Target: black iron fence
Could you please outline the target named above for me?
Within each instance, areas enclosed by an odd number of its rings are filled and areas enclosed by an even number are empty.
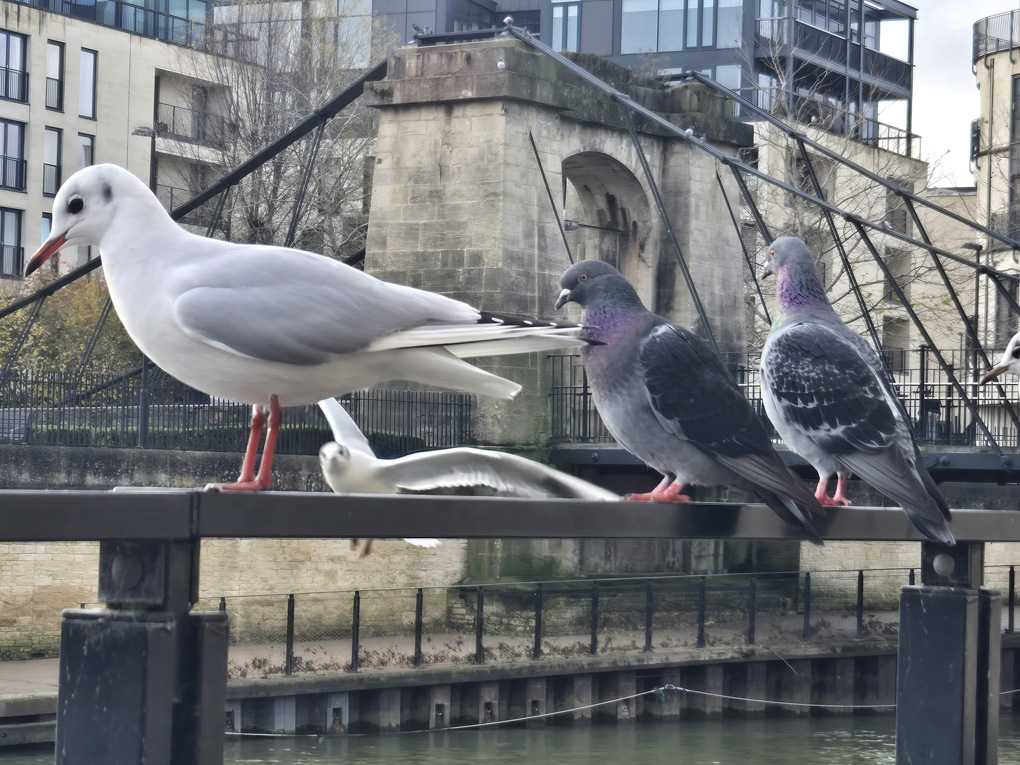
[[[915,569],[890,569],[668,576],[434,587],[374,589],[204,598],[195,608],[228,612],[230,620],[229,676],[259,677],[437,665],[523,662],[548,657],[578,657],[616,653],[658,652],[728,646],[850,643],[887,640],[894,648],[899,629],[899,587],[915,583]],[[990,566],[985,569],[985,585],[1002,593],[1004,631],[1014,631],[1015,579],[1013,566]]]
[[[117,376],[11,374],[0,386],[0,443],[117,447],[145,446],[151,448],[212,451],[236,451],[249,429],[250,406],[207,396],[162,373],[144,375],[137,371]],[[472,442],[470,395],[441,392],[375,389],[355,393],[343,400],[354,419],[382,451],[381,457],[427,448],[440,448]],[[332,435],[317,405],[287,408],[278,441],[278,454],[314,454]]]
[[[893,382],[912,424],[916,438],[922,443],[937,445],[985,447],[990,445],[948,377],[936,363],[927,349],[886,351],[888,366],[893,372]],[[552,438],[562,441],[586,443],[608,443],[614,440],[605,428],[593,404],[580,358],[576,355],[550,356],[551,388]],[[993,386],[980,386],[975,381],[986,370],[975,362],[974,353],[964,351],[943,353],[958,378],[973,380],[964,385],[989,431],[1002,447],[1020,446],[1020,434],[1005,404]],[[748,354],[723,354],[726,364],[777,443],[781,442],[766,415],[762,404],[758,358]],[[1000,379],[1009,401],[1016,401],[1020,393],[1020,383],[1005,377]]]

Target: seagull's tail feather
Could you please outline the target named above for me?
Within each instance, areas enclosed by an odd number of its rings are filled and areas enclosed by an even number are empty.
[[[813,525],[809,517],[810,511],[806,512],[799,504],[791,499],[760,489],[755,489],[755,493],[781,518],[792,525],[799,526],[810,541],[819,545],[824,544],[822,536]]]
[[[507,399],[512,399],[521,391],[521,385],[486,371],[458,358],[443,348],[417,348],[391,352],[399,354],[397,362],[400,366],[402,379],[449,389]],[[372,364],[379,357],[388,356],[387,351],[376,354],[363,354],[364,364]],[[379,359],[388,370],[382,377],[392,377],[393,359]]]
[[[837,456],[840,462],[858,477],[900,505],[916,528],[929,539],[948,545],[956,544],[955,538],[948,526],[950,515],[948,506],[923,464],[909,465],[902,455],[897,452],[889,450],[876,454],[858,453]]]

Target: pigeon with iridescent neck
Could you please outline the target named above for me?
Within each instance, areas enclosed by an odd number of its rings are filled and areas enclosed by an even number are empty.
[[[923,536],[948,545],[956,543],[947,523],[950,519],[950,510],[926,468],[908,423],[877,354],[838,317],[827,298],[810,251],[800,239],[785,236],[772,243],[764,274],[776,276],[777,314],[761,356],[761,389],[765,410],[788,446],[813,466],[819,477],[815,495],[824,505],[847,505],[846,480],[852,473],[900,505]],[[838,476],[835,495],[827,497],[827,487],[833,472]]]
[[[574,301],[582,308],[582,338],[589,341],[581,352],[594,403],[611,435],[625,448],[664,476],[658,487],[648,494],[633,495],[629,498],[656,501],[688,501],[683,491],[687,484],[736,486],[757,495],[784,520],[799,527],[809,539],[822,541],[810,518],[824,511],[806,486],[787,468],[773,448],[767,432],[716,353],[701,337],[648,311],[629,282],[611,264],[590,260],[574,264],[563,274],[557,308]]]

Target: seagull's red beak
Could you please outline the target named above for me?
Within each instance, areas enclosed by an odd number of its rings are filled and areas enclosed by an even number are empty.
[[[62,248],[67,242],[66,235],[59,235],[57,238],[51,237],[39,248],[26,265],[25,272],[26,277],[30,275],[41,267],[51,256]]]
[[[1007,366],[997,365],[988,371],[981,379],[979,384],[983,385],[997,378],[1006,371]]]

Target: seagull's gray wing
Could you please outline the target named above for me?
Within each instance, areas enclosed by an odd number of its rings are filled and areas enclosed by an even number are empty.
[[[850,452],[880,453],[903,439],[905,427],[888,382],[874,363],[870,349],[852,341],[848,331],[821,323],[805,322],[788,326],[772,338],[763,366],[764,384],[768,384],[780,417],[813,440],[823,450],[833,455]]]
[[[439,295],[382,281],[339,262],[307,252],[264,246],[239,246],[222,249],[194,267],[193,286],[184,288],[174,303],[174,317],[182,331],[197,340],[242,356],[297,365],[322,365],[336,355],[365,349],[388,334],[434,324],[472,325],[480,319],[480,313],[468,305]],[[435,333],[417,344],[444,344],[442,333]]]
[[[375,456],[368,440],[343,406],[334,398],[327,398],[318,402],[320,407],[328,422],[332,431],[334,441],[345,446],[352,451],[360,451],[371,456]]]
[[[593,501],[618,501],[620,496],[581,479],[519,456],[500,452],[461,447],[413,454],[382,463],[388,481],[405,490],[422,491],[446,487],[486,486],[501,492],[530,497],[561,497],[587,499]]]

